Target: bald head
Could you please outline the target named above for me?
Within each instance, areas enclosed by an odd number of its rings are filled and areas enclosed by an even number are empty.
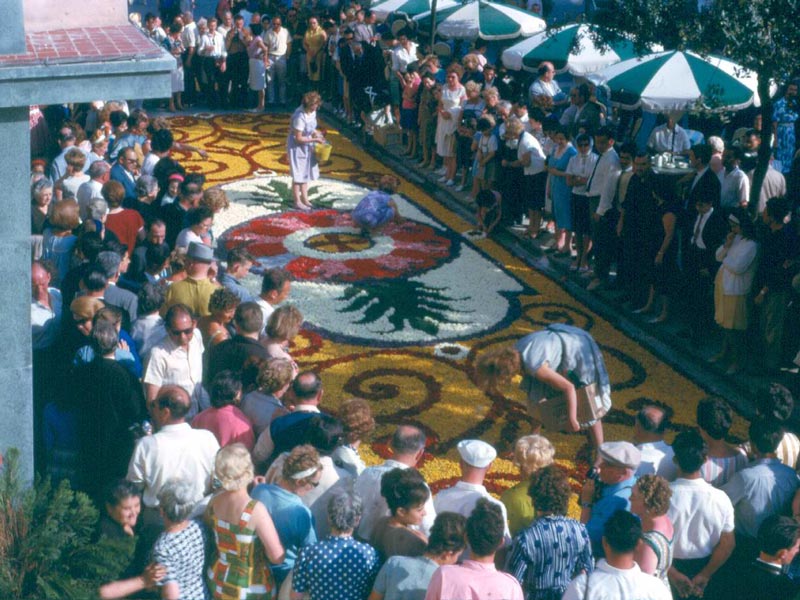
[[[637,413],[635,431],[635,441],[639,443],[657,441],[663,440],[664,433],[668,424],[668,416],[665,410],[655,405],[649,405],[644,407]]]
[[[191,405],[190,397],[187,391],[183,388],[177,385],[165,385],[159,389],[155,399],[148,403],[148,409],[155,423],[159,426],[163,426],[169,424],[175,424],[184,422],[186,414],[189,412]]]
[[[424,432],[415,426],[405,425],[401,425],[396,429],[391,441],[391,447],[393,451],[393,459],[414,467],[421,457],[426,445],[426,436]]]

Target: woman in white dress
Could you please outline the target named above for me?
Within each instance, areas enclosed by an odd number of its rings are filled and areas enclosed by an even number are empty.
[[[295,111],[291,118],[291,127],[287,142],[287,151],[292,181],[292,191],[295,208],[301,210],[310,210],[312,206],[308,199],[308,183],[319,178],[319,169],[314,150],[316,143],[324,143],[324,138],[321,132],[317,130],[316,110],[322,105],[321,95],[314,91],[304,94],[301,105]]]
[[[460,122],[462,100],[466,99],[466,90],[459,80],[459,67],[451,67],[447,72],[445,85],[442,89],[440,103],[438,110],[438,119],[435,139],[436,141],[437,154],[443,158],[445,172],[439,181],[449,186],[455,185],[454,181],[457,168],[456,157],[456,131]]]

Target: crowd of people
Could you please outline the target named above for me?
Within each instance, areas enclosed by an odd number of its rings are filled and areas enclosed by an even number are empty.
[[[479,40],[472,45],[454,43],[442,57],[432,52],[412,23],[378,22],[374,13],[353,2],[343,12],[332,6],[298,3],[266,6],[220,1],[216,16],[194,22],[191,14],[146,15],[144,29],[159,42],[166,39],[178,60],[174,79],[190,102],[261,110],[299,103],[301,95],[310,90],[319,93],[312,113],[322,106],[368,133],[394,122],[401,127],[406,157],[419,160],[416,169],[435,171],[441,184],[468,195],[476,210],[478,238],[515,225],[524,227],[524,236],[536,240],[549,230],[554,236],[543,248],[557,257],[567,257],[590,291],[613,289],[615,302],[657,324],[681,314],[688,334],[697,340],[717,324],[722,336],[720,352],[711,358],[730,376],[748,368],[760,374],[789,366],[798,353],[791,309],[800,287],[800,237],[795,216],[800,196],[800,161],[794,161],[798,108],[797,82],[790,82],[776,100],[772,124],[774,158],[762,184],[757,204],[750,204],[750,190],[761,139],[761,114],[744,127],[708,125],[706,135],[685,129],[687,118],[671,113],[647,135],[641,136],[642,112],[612,109],[603,89],[579,78],[564,92],[551,63],[543,62],[531,81],[486,59],[503,49]],[[308,208],[299,179],[294,206]],[[177,49],[159,23],[179,31]],[[672,171],[657,163],[663,159],[686,168]],[[301,166],[312,170],[311,158]]]
[[[167,122],[123,101],[80,106],[73,114],[32,112],[32,299],[36,469],[87,493],[103,511],[98,536],[136,538],[136,551],[120,579],[100,587],[100,597],[353,599],[572,598],[792,598],[797,594],[800,500],[797,466],[800,440],[786,428],[794,406],[789,390],[774,384],[760,395],[746,443],[731,444],[732,409],[723,399],[709,398],[698,405],[695,428],[671,427],[668,408],[650,403],[639,410],[631,440],[605,442],[601,420],[611,407],[611,388],[598,343],[578,328],[553,325],[479,361],[478,376],[489,390],[521,373],[532,410],[545,429],[517,440],[513,451],[521,482],[496,499],[484,484],[498,452],[480,438],[458,441],[460,480],[434,494],[418,468],[429,440],[411,423],[399,423],[390,439],[391,458],[367,468],[358,450],[376,429],[370,402],[354,397],[329,410],[319,374],[301,370],[290,354],[304,317],[290,302],[291,276],[281,268],[265,270],[257,295],[242,283],[257,261],[244,249],[232,249],[218,264],[211,227],[229,200],[172,156],[173,150],[204,151],[176,143]],[[798,250],[792,173],[768,170],[756,221],[746,207],[758,131],[750,128],[726,145],[719,137],[694,146],[673,115],[649,137],[650,152],[686,154],[695,172],[682,182],[655,173],[649,151],[636,148],[624,119],[617,120],[587,82],[562,93],[547,62],[528,88],[486,61],[484,43],[443,69],[436,55],[419,53],[412,29],[378,29],[370,12],[355,5],[341,16],[325,8],[277,7],[265,18],[221,1],[217,18],[200,19],[165,6],[166,33],[152,14],[143,26],[177,57],[171,109],[194,103],[240,108],[298,101],[287,140],[296,210],[309,210],[307,183],[319,175],[313,146],[324,142],[315,119],[323,100],[369,130],[397,120],[406,136],[406,152],[430,169],[442,165],[442,184],[472,193],[482,235],[527,218],[527,235],[536,239],[553,220],[556,253],[574,256],[573,269],[591,278],[590,289],[618,284],[641,313],[659,309],[658,321],[686,302],[696,335],[706,331],[713,318],[726,333],[719,357],[733,373],[759,357],[773,371],[796,349],[782,334],[794,291]],[[569,517],[574,489],[545,433],[552,430],[587,431],[596,458],[578,497],[579,519]],[[352,218],[366,235],[401,216],[391,198],[399,182],[388,176],[357,207]],[[763,349],[757,355],[746,351],[745,334],[755,321]],[[793,139],[776,115],[776,135],[784,152]],[[59,147],[49,153],[42,132],[50,123]],[[779,109],[781,116],[794,108],[794,86]],[[558,399],[564,400],[548,417],[542,401]]]

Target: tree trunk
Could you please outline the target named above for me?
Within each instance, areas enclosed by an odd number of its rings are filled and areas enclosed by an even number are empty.
[[[771,159],[772,149],[770,141],[772,136],[772,120],[773,104],[770,95],[770,82],[767,76],[759,72],[757,89],[761,102],[762,127],[761,132],[761,143],[759,148],[757,164],[753,174],[748,208],[753,218],[757,217],[758,213],[760,192]]]

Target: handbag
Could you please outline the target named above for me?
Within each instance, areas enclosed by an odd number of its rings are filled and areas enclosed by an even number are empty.
[[[540,420],[546,429],[557,431],[565,431],[569,429],[568,406],[566,395],[553,389],[551,396],[542,398],[534,405],[535,417]],[[601,387],[595,382],[580,387],[576,385],[577,417],[578,423],[582,425],[594,421],[602,419],[608,412],[608,408],[604,402]],[[566,347],[562,336],[557,332],[550,330],[557,335],[562,345],[562,355],[566,353]],[[599,380],[599,371],[595,361],[596,380]],[[570,379],[568,375],[561,374]]]

